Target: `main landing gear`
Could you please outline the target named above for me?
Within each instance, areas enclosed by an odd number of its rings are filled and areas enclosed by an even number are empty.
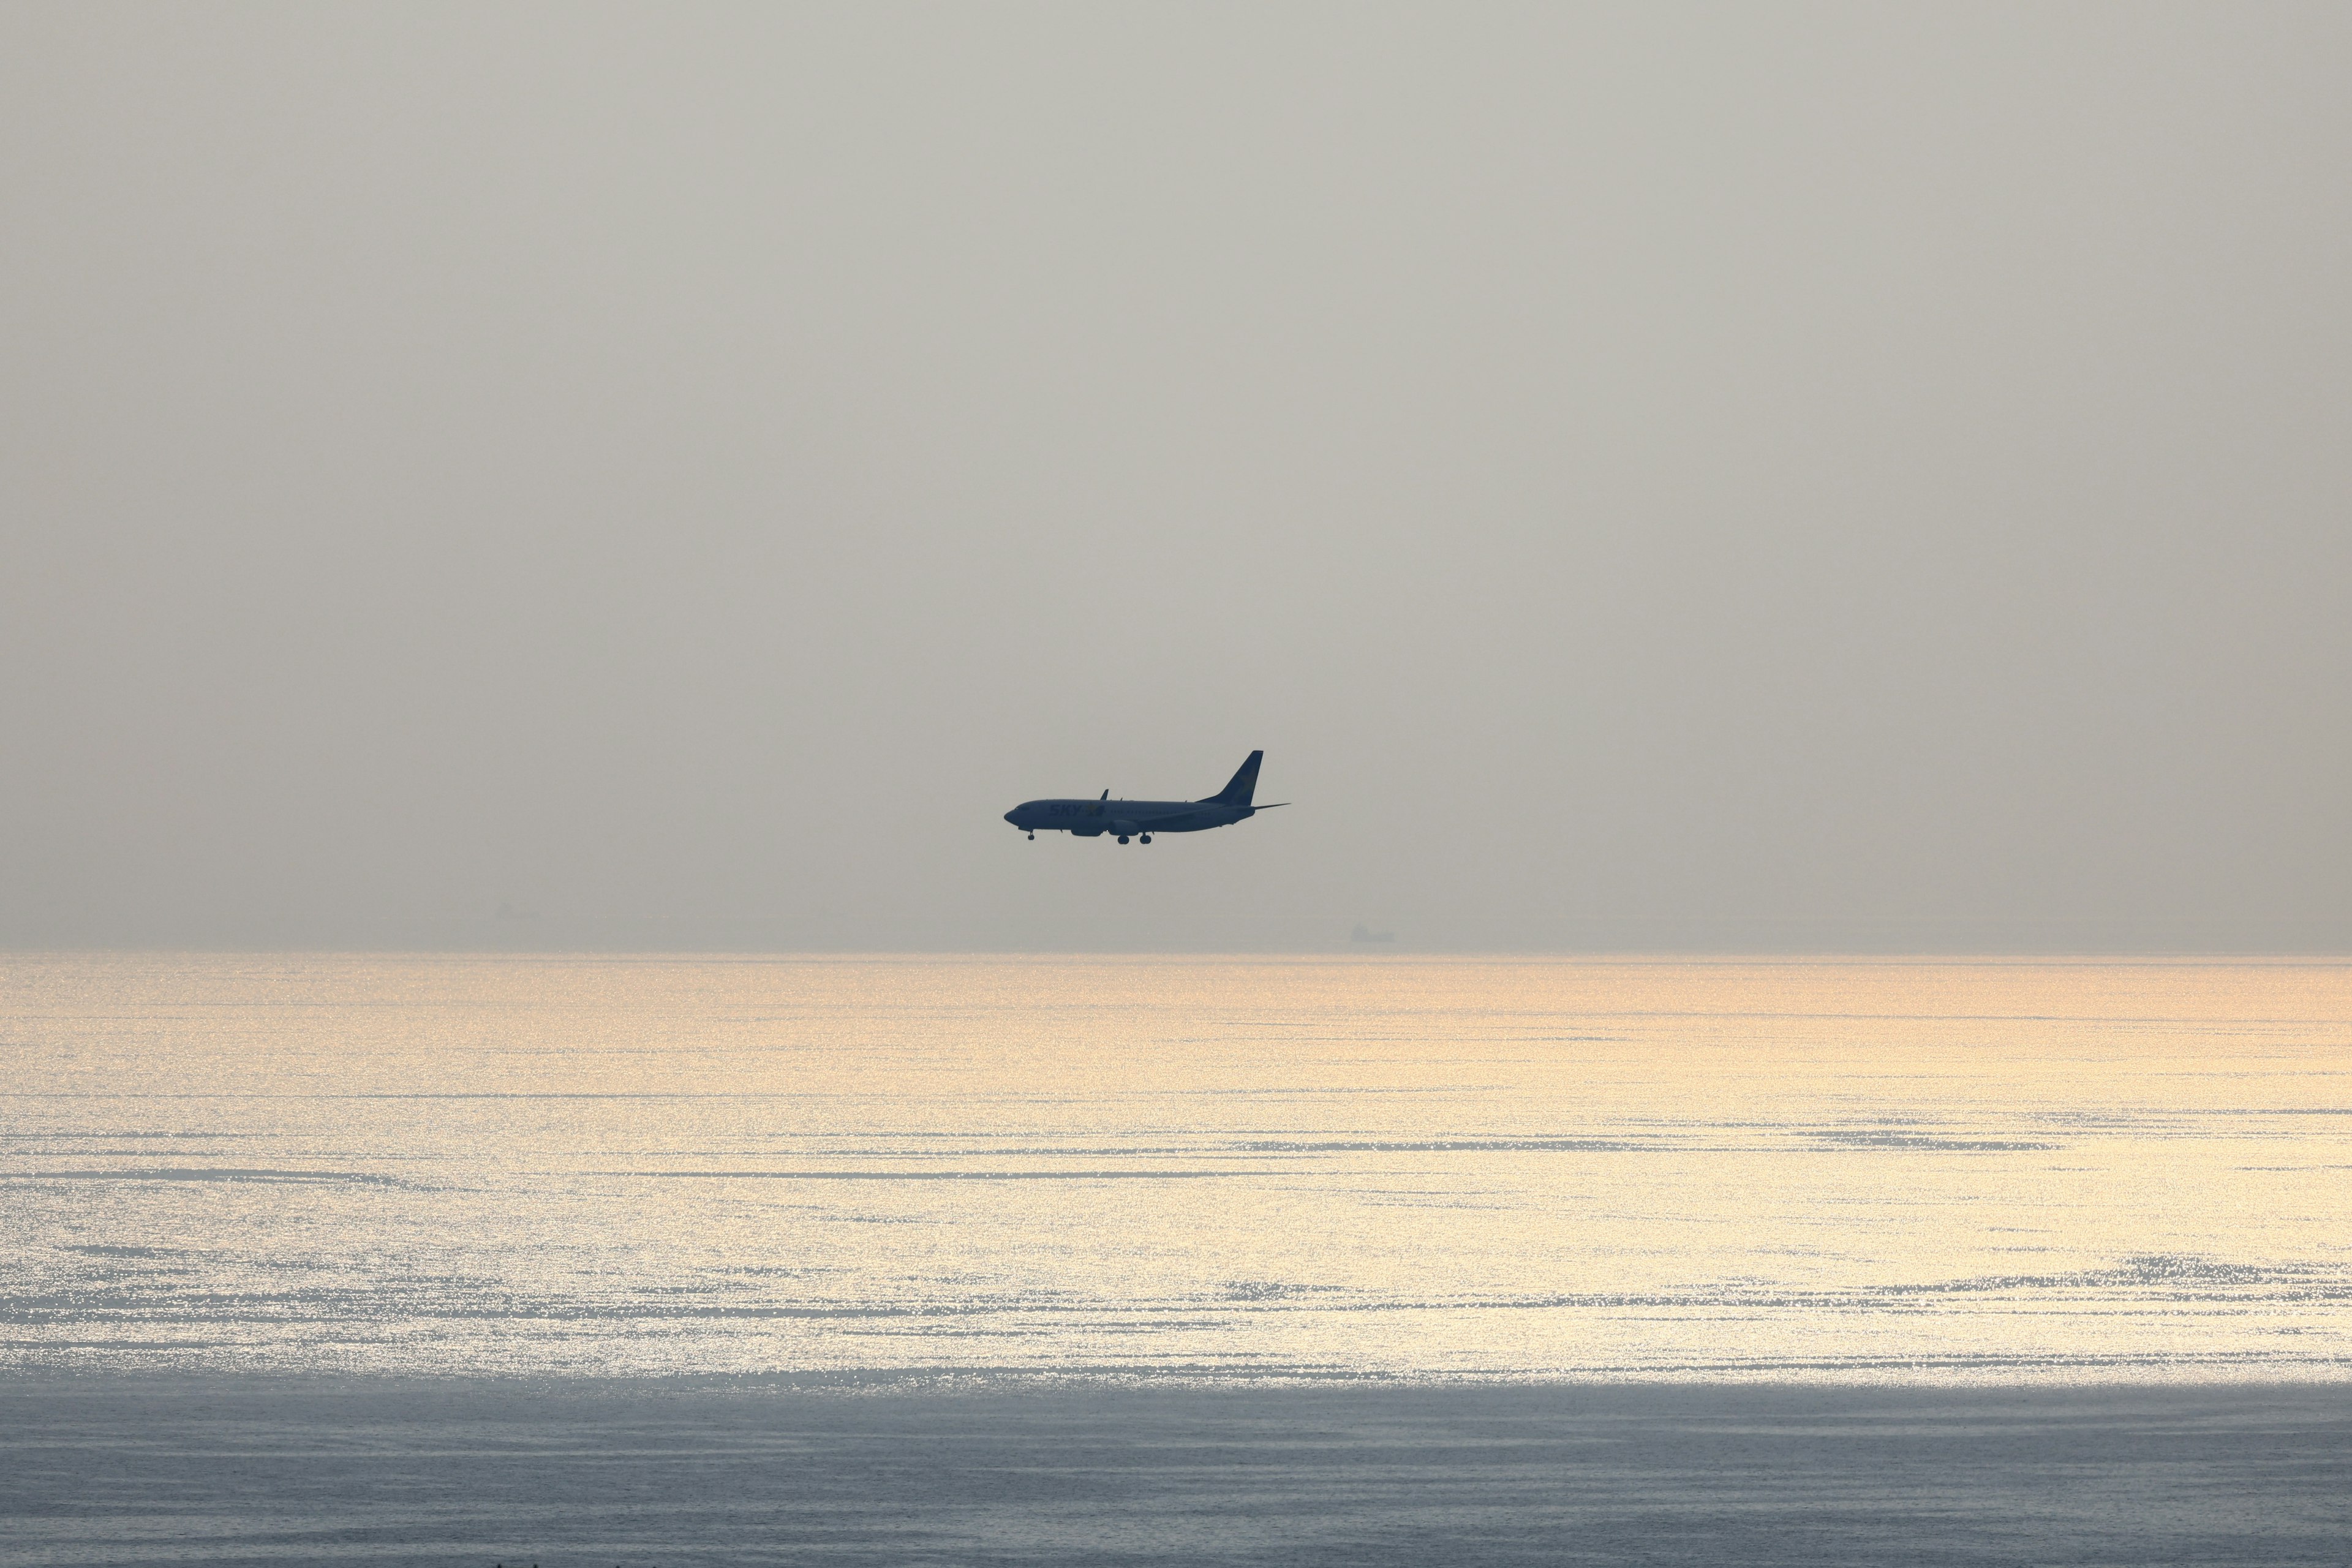
[[[1117,842],[1121,846],[1127,845],[1129,841],[1129,836],[1124,834],[1117,836]]]
[[[1151,843],[1151,836],[1148,833],[1137,835],[1141,844],[1148,845]],[[1127,845],[1129,841],[1129,835],[1118,835],[1117,840],[1119,845]]]

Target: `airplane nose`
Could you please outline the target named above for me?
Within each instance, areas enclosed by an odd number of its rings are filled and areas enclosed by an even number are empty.
[[[1016,811],[1009,811],[1003,815],[1003,819],[1009,823],[1013,823],[1016,815]]]

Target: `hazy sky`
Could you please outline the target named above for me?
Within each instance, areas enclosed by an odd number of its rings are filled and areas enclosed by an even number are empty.
[[[2352,949],[2352,10],[2341,5],[772,7],[37,5],[0,12],[0,936],[9,945],[1328,949],[1360,921],[1417,948]],[[1205,795],[1257,745],[1276,814],[1147,847],[1016,835],[999,814],[1037,795]]]

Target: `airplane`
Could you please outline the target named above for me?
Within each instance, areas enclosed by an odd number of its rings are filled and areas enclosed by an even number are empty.
[[[1215,795],[1192,802],[1111,800],[1107,788],[1099,799],[1045,799],[1026,802],[1004,814],[1004,819],[1034,839],[1038,829],[1065,831],[1085,838],[1112,834],[1122,846],[1133,837],[1149,846],[1154,833],[1192,832],[1237,823],[1261,811],[1291,803],[1251,804],[1264,751],[1254,750],[1224,788]]]

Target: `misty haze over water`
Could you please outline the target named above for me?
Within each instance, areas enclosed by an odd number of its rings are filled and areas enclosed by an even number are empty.
[[[1,942],[14,947],[1328,951],[1360,923],[1420,950],[2341,952],[2352,947],[2350,676],[2352,17],[2340,5],[1104,10],[261,6],[149,9],[13,5],[0,20],[0,342]],[[1150,850],[1020,840],[997,814],[1035,795],[1204,795],[1254,746],[1286,814]]]
[[[2347,1178],[2352,1168],[2352,11],[2337,4],[1184,8],[30,4],[0,23],[0,1554],[52,1568],[142,1562],[1315,1563],[2340,1563],[2352,1521]],[[1149,846],[1021,837],[999,814],[1037,797],[1200,797],[1259,747],[1272,816]]]

